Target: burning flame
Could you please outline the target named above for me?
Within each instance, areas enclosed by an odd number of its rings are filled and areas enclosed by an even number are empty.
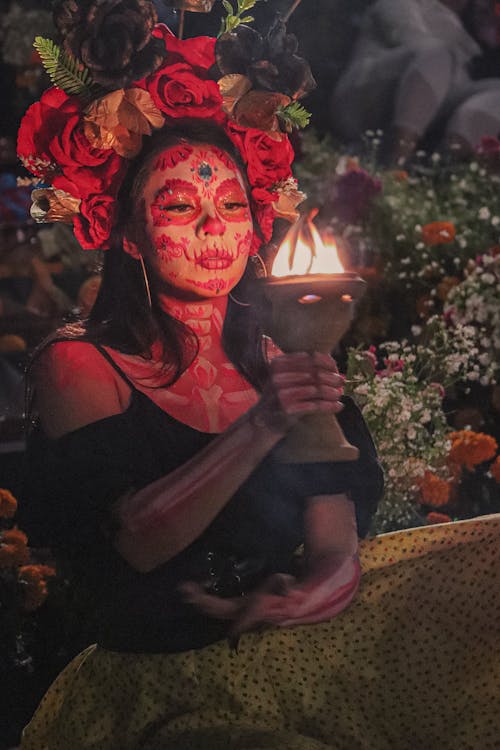
[[[290,229],[282,244],[274,261],[272,269],[272,276],[279,277],[312,274],[332,274],[343,273],[344,269],[339,259],[335,242],[332,238],[327,244],[323,241],[312,220],[317,213],[317,209],[313,209],[308,216],[301,219]]]

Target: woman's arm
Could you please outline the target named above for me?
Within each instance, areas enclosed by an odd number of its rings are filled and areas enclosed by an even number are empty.
[[[257,405],[181,467],[137,492],[133,489],[116,503],[115,512],[120,526],[115,538],[116,548],[135,569],[146,572],[171,559],[202,533],[259,463],[302,414],[324,411],[339,413],[342,380],[332,359],[324,355],[293,354],[275,358],[271,364],[269,382]],[[72,343],[52,345],[42,357],[35,381],[37,404],[43,426],[49,437],[57,437],[86,424],[123,411],[123,384],[90,344]]]

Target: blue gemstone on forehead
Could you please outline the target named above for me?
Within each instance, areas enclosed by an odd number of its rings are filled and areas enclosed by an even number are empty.
[[[212,167],[207,163],[203,162],[198,168],[198,175],[202,180],[207,181],[212,177],[213,173]]]

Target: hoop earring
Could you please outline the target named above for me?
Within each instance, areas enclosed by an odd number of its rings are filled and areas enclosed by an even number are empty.
[[[150,310],[152,309],[152,301],[149,282],[145,266],[144,260],[142,255],[140,255],[139,258],[142,270],[144,282]]]
[[[251,257],[254,262],[259,262],[261,267],[263,271],[263,276],[264,278],[268,276],[268,273],[267,268],[264,261],[262,257],[259,253],[257,253]]]
[[[234,295],[230,292],[228,295],[229,299],[231,299],[236,305],[244,307],[251,307],[251,305],[252,304],[243,302],[234,297]]]
[[[253,262],[259,262],[261,267],[263,271],[261,278],[264,278],[268,276],[267,269],[264,261],[258,252],[256,255],[250,256]],[[246,303],[239,300],[230,292],[228,296],[236,305],[243,307],[252,307],[251,303]]]

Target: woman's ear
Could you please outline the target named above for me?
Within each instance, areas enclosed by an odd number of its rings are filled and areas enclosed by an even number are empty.
[[[123,247],[124,251],[132,257],[137,260],[141,257],[141,253],[140,253],[136,242],[125,235],[123,238]]]

